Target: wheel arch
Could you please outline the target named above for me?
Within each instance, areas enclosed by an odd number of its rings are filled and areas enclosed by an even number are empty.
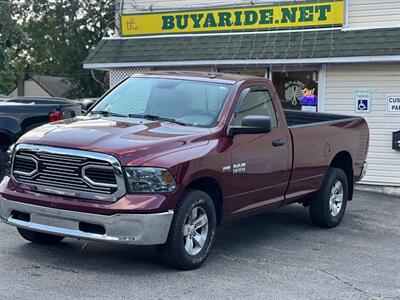
[[[344,171],[346,175],[348,183],[349,189],[349,199],[347,200],[352,200],[353,196],[354,188],[354,181],[353,160],[350,153],[346,151],[341,151],[334,156],[329,166],[330,167],[338,168]]]
[[[10,145],[17,141],[17,140],[22,133],[22,129],[20,124],[15,118],[7,116],[8,117],[1,117],[0,120],[1,124],[0,133],[0,147],[5,147],[7,149],[9,145]]]
[[[220,184],[214,178],[206,176],[207,177],[203,177],[197,178],[192,181],[187,185],[186,189],[194,189],[202,191],[208,194],[211,198],[213,200],[217,216],[217,225],[220,225],[222,221],[224,213],[223,196],[222,190]]]
[[[10,133],[6,131],[0,129],[0,149],[5,151],[12,143],[13,145],[14,140],[13,135]]]

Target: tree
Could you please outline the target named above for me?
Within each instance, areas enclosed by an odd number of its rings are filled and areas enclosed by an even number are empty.
[[[88,97],[95,97],[101,95],[104,91],[103,87],[91,77],[91,72],[83,69],[83,62],[104,35],[112,33],[115,8],[115,1],[99,0],[34,0],[8,0],[13,4],[8,6],[12,11],[11,18],[16,25],[24,34],[24,46],[19,55],[12,54],[17,61],[22,65],[28,73],[64,76],[73,83],[74,89],[69,96],[73,98]],[[96,75],[101,79],[106,75],[101,73]],[[12,66],[16,68],[17,62]]]
[[[24,33],[21,27],[12,16],[15,7],[11,0],[9,1],[1,1],[0,4],[0,94],[6,94],[14,88],[18,73],[21,69],[21,65],[24,65],[23,53],[25,48],[26,35]]]

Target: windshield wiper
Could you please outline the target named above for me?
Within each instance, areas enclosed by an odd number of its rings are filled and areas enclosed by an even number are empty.
[[[133,114],[125,115],[111,112],[107,111],[103,111],[99,110],[101,111],[91,111],[90,114],[99,115],[101,115],[107,117],[111,116],[118,117],[140,118],[142,118],[150,120],[157,120],[169,122],[177,124],[184,126],[188,125],[185,123],[172,118],[164,117],[156,115],[146,114]]]
[[[90,114],[101,115],[107,117],[111,116],[120,117],[129,117],[126,115],[124,115],[111,112],[107,111],[91,111],[89,112]]]
[[[135,118],[142,118],[150,120],[157,120],[169,122],[177,124],[184,126],[187,126],[187,124],[183,122],[177,120],[173,118],[164,117],[156,115],[146,114],[129,114],[128,117]]]

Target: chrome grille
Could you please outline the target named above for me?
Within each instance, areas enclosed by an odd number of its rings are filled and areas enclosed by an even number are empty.
[[[14,172],[15,174],[23,176],[23,175],[27,176],[31,176],[35,174],[38,170],[38,164],[36,160],[30,155],[24,155],[20,153],[16,156],[14,166]]]
[[[12,171],[13,178],[18,182],[32,189],[52,193],[84,198],[114,201],[125,193],[125,185],[123,180],[122,171],[118,161],[114,157],[104,154],[86,151],[22,144],[17,146],[13,160]]]

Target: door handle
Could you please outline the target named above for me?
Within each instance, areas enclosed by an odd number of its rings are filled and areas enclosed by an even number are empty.
[[[277,139],[279,140],[274,140],[272,143],[273,146],[275,147],[279,147],[285,145],[285,140],[281,139]]]

